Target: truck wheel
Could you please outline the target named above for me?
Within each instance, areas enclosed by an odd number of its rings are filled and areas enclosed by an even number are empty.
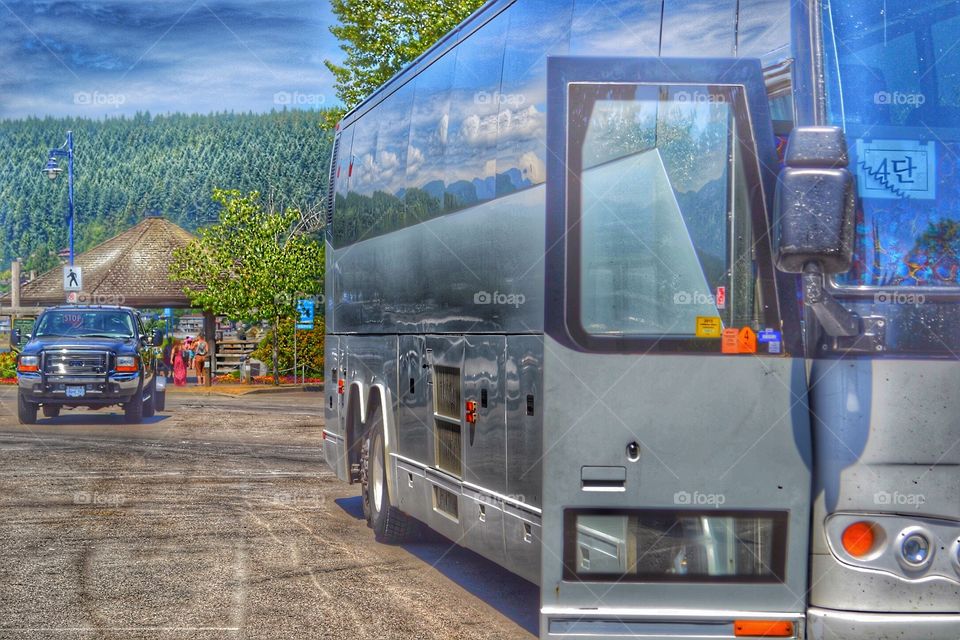
[[[126,423],[131,424],[138,424],[142,422],[144,405],[142,392],[135,394],[124,406],[124,418]]]
[[[18,418],[20,423],[31,425],[36,423],[37,419],[37,415],[38,405],[30,402],[26,400],[23,394],[18,392]]]
[[[142,415],[146,418],[153,417],[156,412],[156,406],[155,402],[156,396],[156,384],[154,379],[151,383],[148,389],[150,395],[149,399],[144,399],[143,402]]]
[[[361,479],[364,505],[369,524],[373,529],[376,537],[379,541],[390,544],[396,544],[409,540],[416,531],[416,521],[392,505],[387,484],[387,473],[384,448],[383,421],[378,409],[361,453]]]
[[[61,412],[61,406],[59,405],[43,404],[42,409],[43,415],[47,418],[55,418],[59,416]]]

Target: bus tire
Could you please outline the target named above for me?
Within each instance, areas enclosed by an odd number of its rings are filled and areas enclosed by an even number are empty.
[[[391,504],[387,477],[382,418],[368,432],[361,451],[361,480],[364,509],[368,524],[373,530],[378,541],[389,544],[396,544],[412,539],[416,529],[416,521]]]

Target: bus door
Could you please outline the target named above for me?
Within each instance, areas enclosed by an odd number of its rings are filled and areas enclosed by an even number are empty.
[[[795,280],[777,275],[772,254],[769,215],[778,160],[760,62],[748,59],[558,58],[549,61],[546,296],[544,359],[543,514],[541,636],[678,638],[803,637],[806,601],[811,479],[811,441]]]

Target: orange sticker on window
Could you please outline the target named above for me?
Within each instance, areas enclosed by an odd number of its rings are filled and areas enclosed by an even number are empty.
[[[739,353],[755,354],[757,351],[757,337],[755,332],[748,326],[743,328],[739,331],[738,338],[738,349]]]
[[[735,328],[728,328],[723,331],[722,338],[722,353],[727,354],[735,354],[739,353],[739,330]]]

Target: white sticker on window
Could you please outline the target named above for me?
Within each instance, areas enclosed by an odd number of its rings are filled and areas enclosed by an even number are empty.
[[[867,198],[898,199],[936,199],[936,164],[935,147],[933,142],[924,143],[906,140],[875,140],[868,142],[858,138],[856,142],[858,188],[860,197]]]

